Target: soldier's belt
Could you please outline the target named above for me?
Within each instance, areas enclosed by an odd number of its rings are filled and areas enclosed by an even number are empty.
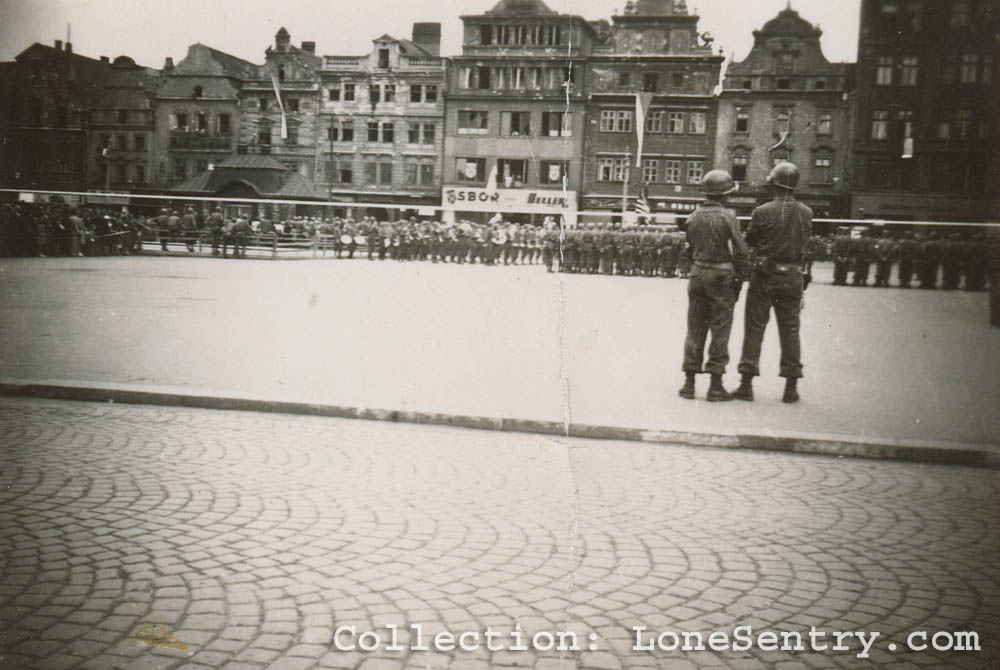
[[[736,272],[733,262],[714,262],[698,260],[694,260],[694,266],[710,269],[727,270]]]

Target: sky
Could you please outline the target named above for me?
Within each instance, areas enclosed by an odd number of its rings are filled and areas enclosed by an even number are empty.
[[[282,25],[290,32],[293,44],[315,40],[318,55],[360,55],[370,52],[372,41],[385,33],[401,38],[410,38],[413,22],[429,21],[442,23],[442,55],[458,55],[461,48],[461,14],[482,14],[496,3],[492,0],[235,0],[0,0],[0,60],[8,61],[35,42],[52,45],[56,39],[65,41],[69,22],[74,52],[91,57],[129,55],[141,65],[160,68],[168,55],[176,62],[185,56],[188,45],[199,42],[259,64],[264,61],[264,50],[273,43],[274,35]],[[727,58],[744,59],[753,43],[752,33],[785,7],[788,0],[688,0],[689,12],[700,15],[699,30],[711,32]],[[791,0],[792,9],[823,30],[822,47],[829,61],[856,61],[859,0]],[[607,19],[624,8],[625,0],[546,0],[554,11],[578,14],[589,20]]]

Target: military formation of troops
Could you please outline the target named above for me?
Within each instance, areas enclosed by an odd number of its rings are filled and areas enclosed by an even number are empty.
[[[960,288],[971,291],[984,291],[986,287],[989,265],[989,245],[985,235],[965,236],[955,232],[943,238],[935,232],[915,234],[911,231],[904,232],[898,239],[884,229],[877,238],[868,230],[862,230],[859,237],[852,237],[847,228],[841,228],[833,241],[831,253],[834,264],[834,285],[847,285],[849,272],[853,274],[850,283],[854,286],[867,286],[874,266],[873,287],[889,287],[893,266],[897,264],[897,286],[909,289],[916,281],[921,289],[935,289],[940,276],[942,288],[952,290]]]
[[[140,251],[145,222],[143,218],[104,207],[92,206],[73,207],[64,203],[35,203],[20,202],[0,206],[0,256],[96,256],[132,254]]]

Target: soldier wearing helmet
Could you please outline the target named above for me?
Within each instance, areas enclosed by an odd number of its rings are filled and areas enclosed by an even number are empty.
[[[728,344],[732,323],[733,311],[741,283],[741,271],[748,254],[735,214],[724,206],[726,195],[736,189],[730,174],[720,170],[713,170],[705,175],[702,182],[705,199],[688,220],[688,238],[694,266],[689,274],[688,293],[689,303],[683,369],[687,380],[678,393],[682,398],[693,399],[695,394],[695,375],[705,371],[712,376],[707,398],[711,402],[732,400],[732,396],[723,388],[722,377],[729,359]],[[710,329],[712,336],[708,352],[708,362],[704,363],[705,343]]]
[[[783,403],[798,402],[797,381],[802,375],[800,344],[800,315],[803,293],[811,279],[804,271],[806,240],[811,236],[812,210],[795,199],[794,192],[800,175],[794,164],[783,162],[775,166],[768,178],[773,194],[773,200],[755,209],[747,233],[747,243],[755,249],[755,258],[750,278],[745,313],[745,329],[741,360],[738,368],[742,378],[740,387],[733,394],[737,399],[753,401],[752,379],[759,374],[759,361],[763,336],[773,306],[777,322],[781,349],[780,375],[786,379]]]

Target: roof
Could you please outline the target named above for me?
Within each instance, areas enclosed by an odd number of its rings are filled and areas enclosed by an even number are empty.
[[[325,200],[328,195],[315,187],[312,182],[300,174],[292,171],[270,156],[258,154],[240,154],[230,157],[219,163],[211,170],[205,171],[169,190],[174,193],[197,194],[217,194],[237,184],[248,187],[262,198],[270,197]]]
[[[229,157],[217,164],[216,169],[223,168],[254,169],[267,169],[288,170],[285,166],[271,156],[264,154],[237,154]]]
[[[187,55],[175,67],[172,74],[194,74],[224,76],[240,79],[247,77],[257,66],[247,61],[200,43],[196,43],[189,46]]]
[[[819,37],[823,32],[801,17],[796,11],[790,8],[780,11],[776,17],[767,22],[759,32],[769,36],[782,35],[788,35],[802,37]]]
[[[485,14],[489,15],[515,15],[513,16],[545,14],[554,15],[558,13],[551,9],[541,0],[499,0],[495,6]]]

